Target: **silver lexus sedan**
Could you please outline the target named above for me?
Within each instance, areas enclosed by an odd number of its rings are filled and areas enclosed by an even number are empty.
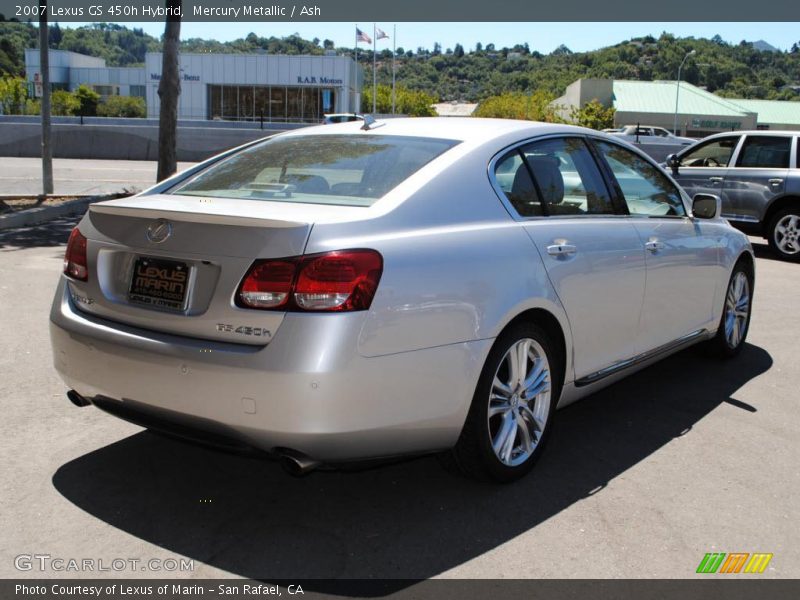
[[[301,474],[318,466],[428,452],[444,452],[467,474],[509,482],[529,472],[545,446],[556,410],[693,343],[704,342],[723,356],[735,356],[745,341],[752,307],[754,257],[746,237],[720,218],[720,198],[703,193],[690,199],[652,159],[610,135],[571,126],[473,118],[368,120],[292,131],[219,155],[137,196],[94,204],[71,234],[50,317],[54,362],[76,406],[90,405],[151,429],[226,447],[251,448],[277,456],[290,471]]]

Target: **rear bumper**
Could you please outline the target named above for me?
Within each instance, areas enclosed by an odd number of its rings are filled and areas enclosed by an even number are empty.
[[[219,434],[266,451],[287,447],[321,461],[355,460],[444,449],[454,445],[467,414],[477,378],[493,340],[482,340],[372,358],[359,356],[356,345],[365,313],[288,315],[268,346],[258,347],[206,341],[143,330],[86,315],[75,308],[62,278],[51,310],[50,327],[55,367],[66,384],[113,414],[129,411],[209,434]]]

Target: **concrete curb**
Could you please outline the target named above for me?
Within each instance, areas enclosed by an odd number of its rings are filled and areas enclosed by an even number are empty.
[[[20,227],[24,227],[41,223],[63,216],[83,214],[91,203],[122,197],[124,196],[119,194],[107,194],[82,198],[65,202],[56,206],[42,206],[4,215],[0,215],[0,230]]]

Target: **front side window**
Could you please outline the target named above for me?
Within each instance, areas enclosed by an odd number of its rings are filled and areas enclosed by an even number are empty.
[[[618,145],[602,141],[596,141],[598,148],[608,164],[621,189],[630,214],[636,216],[685,216],[686,212],[681,196],[677,188],[659,169],[631,151]]]
[[[726,167],[729,163],[734,150],[741,136],[729,136],[715,139],[699,145],[681,157],[681,166],[688,167]]]
[[[768,168],[785,169],[789,167],[789,160],[791,144],[791,138],[779,136],[747,136],[738,157],[736,166],[746,168]]]
[[[533,181],[539,196],[543,202],[545,215],[611,214],[615,212],[610,195],[594,160],[584,141],[580,138],[552,138],[525,145],[521,151],[533,176]]]
[[[180,195],[352,206],[369,206],[435,158],[458,144],[456,140],[395,136],[337,134],[277,137],[246,149],[208,168],[171,193]]]
[[[662,128],[654,128],[655,135],[661,137],[670,137],[670,133],[666,130]]]

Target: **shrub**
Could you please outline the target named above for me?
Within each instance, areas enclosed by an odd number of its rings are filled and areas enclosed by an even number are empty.
[[[51,114],[55,116],[69,116],[77,114],[80,108],[80,102],[74,94],[64,90],[54,90],[51,95]]]
[[[110,117],[146,118],[146,105],[144,99],[140,97],[112,96],[97,107],[97,116]]]

